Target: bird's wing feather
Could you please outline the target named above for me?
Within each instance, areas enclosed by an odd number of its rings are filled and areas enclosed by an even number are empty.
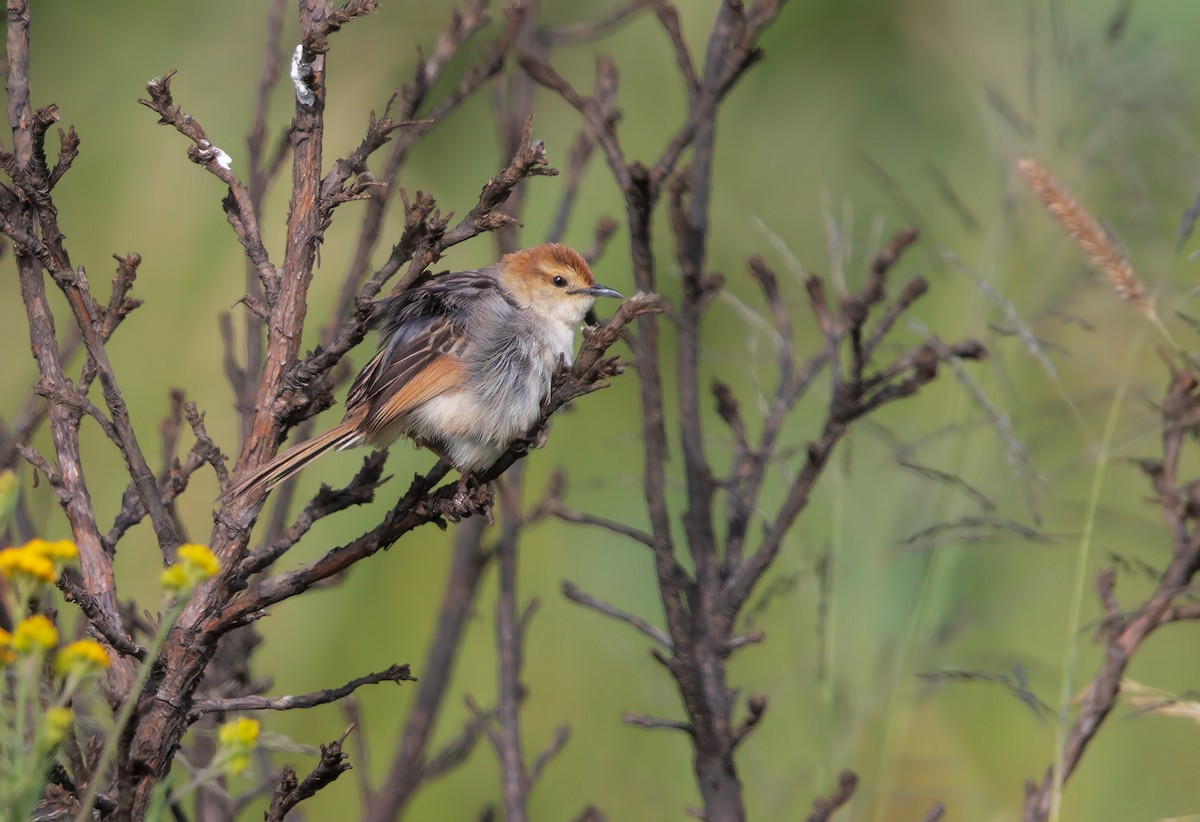
[[[374,394],[368,411],[360,427],[368,438],[387,427],[401,416],[436,396],[449,392],[461,384],[466,370],[462,362],[453,355],[441,354],[418,363],[414,361],[410,369],[401,373],[386,368],[384,373],[390,377],[390,385],[397,386],[382,388]]]
[[[467,271],[421,279],[411,288],[389,299],[390,303],[382,308],[383,324],[380,330],[380,350],[364,367],[351,386],[346,403],[346,416],[362,415],[364,433],[373,434],[385,428],[399,416],[461,383],[467,369],[461,357],[465,326],[470,320],[479,301],[507,297],[492,277],[478,271]]]

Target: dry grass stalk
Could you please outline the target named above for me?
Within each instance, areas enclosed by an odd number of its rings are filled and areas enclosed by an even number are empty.
[[[1054,218],[1062,225],[1088,257],[1093,266],[1103,274],[1120,298],[1148,317],[1155,318],[1155,312],[1142,284],[1136,276],[1131,265],[1114,241],[1096,220],[1064,189],[1058,184],[1047,169],[1032,158],[1019,158],[1016,165],[1031,188]]]
[[[1121,690],[1126,702],[1140,713],[1184,718],[1200,724],[1200,703],[1180,697],[1167,691],[1142,684],[1127,678],[1122,680]]]

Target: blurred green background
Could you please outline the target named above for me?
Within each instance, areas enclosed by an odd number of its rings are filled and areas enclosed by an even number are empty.
[[[896,228],[916,223],[925,236],[894,276],[926,275],[934,286],[893,339],[892,353],[931,330],[944,340],[979,337],[995,356],[970,370],[991,411],[950,372],[923,393],[856,426],[766,583],[777,592],[753,617],[768,639],[734,658],[733,684],[769,696],[768,716],[738,756],[753,819],[801,819],[846,766],[860,773],[860,793],[839,819],[913,820],[941,799],[955,820],[1018,819],[1024,778],[1040,779],[1052,758],[1056,722],[989,682],[930,685],[918,673],[956,669],[1027,678],[1031,691],[1056,708],[1075,641],[1073,694],[1095,670],[1093,575],[1114,553],[1162,566],[1170,544],[1132,457],[1156,454],[1156,399],[1166,381],[1154,330],[1109,291],[1014,176],[1015,157],[1036,155],[1118,235],[1185,348],[1192,334],[1173,314],[1191,311],[1194,243],[1177,248],[1176,225],[1200,187],[1198,3],[1170,0],[1132,5],[1113,0],[793,0],[761,42],[768,56],[731,95],[720,116],[709,267],[727,274],[730,293],[712,309],[706,328],[704,370],[734,385],[755,431],[758,396],[774,385],[770,343],[744,259],[761,251],[780,275],[798,327],[808,329],[801,271],[859,281],[866,257]],[[143,443],[157,463],[156,427],[178,386],[208,414],[208,429],[229,454],[238,451],[231,395],[223,377],[216,317],[243,294],[244,258],[220,210],[221,184],[187,161],[185,140],[135,103],[149,78],[176,68],[175,97],[242,170],[265,29],[266,3],[33,2],[33,105],[54,102],[82,139],[81,155],[56,192],[69,250],[102,295],[114,252],[144,256],[135,294],[145,300],[109,346]],[[622,710],[679,717],[677,692],[639,635],[566,602],[557,591],[562,579],[651,620],[661,620],[649,554],[606,534],[544,521],[527,533],[520,593],[541,598],[526,654],[525,750],[539,752],[564,721],[575,733],[532,794],[533,819],[566,819],[593,802],[614,820],[681,819],[698,800],[682,735],[623,727]],[[273,694],[307,692],[406,660],[419,677],[448,563],[450,535],[428,527],[355,569],[337,586],[278,606],[258,625],[266,637],[254,670],[274,677]],[[1065,820],[1200,819],[1200,791],[1188,765],[1200,733],[1188,720],[1132,716],[1121,708],[1102,732],[1066,792]],[[553,467],[569,469],[569,505],[641,525],[637,396],[632,372],[556,420],[548,445],[529,460],[529,497],[539,492]],[[327,164],[355,147],[368,121],[446,24],[446,7],[397,0],[334,36],[328,64]],[[663,31],[646,13],[600,42],[551,54],[552,63],[580,88],[590,88],[595,54],[613,54],[621,75],[622,136],[629,157],[653,161],[684,111],[681,87]],[[436,128],[414,154],[399,183],[463,214],[501,160],[486,91]],[[491,574],[462,651],[436,744],[461,728],[464,693],[490,705],[496,692]],[[482,743],[463,767],[421,792],[409,819],[469,819],[500,796],[496,760]],[[11,261],[4,259],[0,301],[6,364],[0,374],[0,414],[11,420],[36,378]],[[381,504],[321,522],[283,563],[304,562],[366,528],[429,455],[395,447]],[[1195,633],[1181,625],[1153,637],[1130,670],[1131,678],[1177,693],[1196,687]],[[329,314],[356,239],[356,206],[342,206],[327,237],[311,292],[308,346]],[[372,780],[385,768],[415,689],[388,687],[359,691]],[[1082,630],[1067,632],[1088,498],[1111,402],[1123,397],[1087,563]],[[116,513],[126,476],[111,443],[85,422],[85,464],[102,524]],[[152,608],[160,557],[145,526],[122,543],[117,566],[122,593]],[[623,213],[606,168],[594,161],[566,241],[585,247],[598,217]],[[263,716],[269,730],[310,746],[339,736],[347,721],[337,707]],[[579,120],[560,100],[538,91],[534,125],[553,162],[563,163]],[[353,818],[359,797],[353,772],[304,806],[312,820]],[[542,178],[529,185],[524,242],[543,237],[563,182]],[[216,480],[202,474],[181,506],[193,540],[206,540]],[[992,513],[961,490],[900,467],[897,452],[909,445],[911,461],[962,477],[996,505]],[[906,541],[930,526],[984,515],[1034,528],[1040,539],[983,526]],[[301,492],[350,477],[362,454],[335,454],[300,479]],[[596,268],[602,283],[632,289],[623,231]],[[698,54],[716,9],[716,2],[680,3],[686,35]],[[615,4],[545,0],[543,18],[558,23],[590,18]],[[46,536],[63,536],[66,524],[48,492],[30,492],[34,521]],[[286,171],[263,218],[272,252],[279,256],[287,201]],[[825,398],[817,390],[788,427],[789,445],[813,437]],[[486,264],[495,247],[486,237],[452,250],[446,267]],[[657,241],[663,291],[675,294],[670,236],[660,220]],[[727,465],[728,439],[715,415],[708,428],[714,464]],[[833,568],[823,635],[817,567],[825,555]],[[1121,574],[1119,596],[1130,605],[1149,588],[1138,574]],[[1018,469],[992,415],[1010,426],[1028,461]],[[1043,361],[1012,333],[1014,313],[1039,339]],[[290,89],[274,95],[273,134],[289,120]],[[495,31],[493,26],[453,63],[453,82]],[[763,500],[766,515],[783,495],[787,461]],[[1117,38],[1109,26],[1123,5],[1134,6]],[[303,753],[279,758],[308,769]],[[291,9],[285,43],[297,39]]]

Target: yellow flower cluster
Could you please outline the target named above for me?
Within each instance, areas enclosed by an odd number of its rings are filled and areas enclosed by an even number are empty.
[[[20,547],[11,547],[0,550],[0,572],[7,578],[17,577],[53,584],[61,572],[63,564],[77,557],[77,548],[72,542],[65,540],[51,542],[41,539],[34,539]]]
[[[63,562],[75,559],[78,555],[78,550],[74,543],[68,540],[49,541],[36,538],[26,544],[25,549],[47,557],[53,560]]]
[[[190,592],[198,583],[215,575],[220,569],[219,561],[208,547],[196,544],[184,544],[179,547],[177,554],[177,561],[164,570],[161,577],[161,583],[166,590],[178,593]]]
[[[35,614],[24,619],[16,625],[11,637],[11,647],[16,653],[25,655],[45,652],[52,649],[57,645],[58,633],[53,623],[45,615]]]
[[[47,750],[55,748],[61,741],[71,727],[73,720],[73,715],[71,709],[62,706],[49,708],[44,715],[42,743]]]
[[[54,649],[58,642],[58,632],[52,621],[44,615],[34,614],[19,622],[12,633],[0,629],[0,666],[14,662],[17,656],[40,655]],[[70,643],[58,651],[54,663],[55,672],[64,678],[73,675],[79,678],[108,668],[111,661],[108,653],[100,643],[90,639],[83,639]]]
[[[220,750],[218,757],[229,773],[234,775],[242,773],[250,764],[250,754],[257,743],[261,726],[258,721],[244,717],[240,717],[224,724],[218,730],[218,739]]]
[[[21,547],[0,550],[0,572],[6,577],[22,576],[45,582],[53,583],[56,579],[54,564],[49,558]]]
[[[178,556],[179,560],[186,565],[190,565],[197,569],[207,578],[214,576],[219,571],[219,563],[216,557],[208,547],[196,544],[185,544],[179,547]]]
[[[239,717],[220,726],[218,733],[218,740],[222,747],[254,747],[257,742],[261,726],[257,720],[244,717]]]
[[[70,643],[60,650],[55,660],[55,669],[60,675],[65,676],[73,673],[79,675],[100,671],[111,665],[109,655],[99,643],[90,639],[84,639]]]

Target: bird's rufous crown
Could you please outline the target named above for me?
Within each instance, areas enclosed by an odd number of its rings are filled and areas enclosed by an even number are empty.
[[[557,243],[545,243],[505,255],[502,259],[503,264],[514,274],[533,277],[543,273],[551,273],[550,269],[559,267],[573,269],[581,279],[584,287],[595,284],[594,277],[587,262],[579,253],[567,246]]]

